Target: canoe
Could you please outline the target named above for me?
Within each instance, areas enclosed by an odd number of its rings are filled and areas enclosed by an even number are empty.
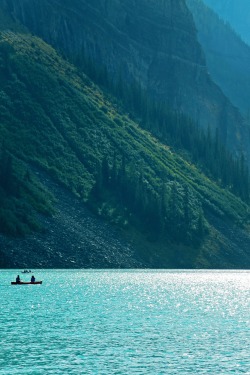
[[[31,282],[26,282],[20,281],[19,283],[15,282],[11,282],[11,285],[24,285],[33,284],[31,285],[36,284],[42,284],[42,281],[37,281],[33,282],[29,281]]]

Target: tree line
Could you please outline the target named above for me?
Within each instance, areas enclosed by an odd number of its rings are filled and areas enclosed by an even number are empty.
[[[155,241],[162,238],[178,243],[195,246],[199,246],[207,232],[207,226],[201,205],[191,189],[187,185],[183,186],[177,181],[163,181],[157,189],[154,189],[144,173],[143,168],[138,173],[138,169],[134,167],[134,162],[130,161],[123,155],[118,156],[116,155],[112,158],[105,156],[97,169],[96,182],[92,191],[92,201],[103,202],[107,197],[107,193],[115,199],[118,206],[123,209],[122,216],[141,231],[148,234],[148,237]]]
[[[205,130],[187,116],[179,111],[171,109],[167,102],[156,100],[151,96],[135,81],[129,84],[123,79],[122,74],[118,76],[111,78],[105,66],[98,65],[93,61],[82,56],[77,59],[77,63],[92,80],[106,89],[119,99],[125,109],[133,119],[140,123],[141,127],[149,131],[163,142],[177,151],[183,151],[188,152],[188,158],[200,169],[222,187],[228,189],[247,203],[249,202],[249,171],[243,155],[236,157],[227,149],[221,140],[217,129],[213,135],[209,128]]]

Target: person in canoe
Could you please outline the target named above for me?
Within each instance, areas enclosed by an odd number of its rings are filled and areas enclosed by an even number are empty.
[[[31,283],[34,283],[35,282],[35,278],[33,274],[31,277]]]
[[[17,275],[16,279],[16,283],[20,283],[21,280],[19,275]]]

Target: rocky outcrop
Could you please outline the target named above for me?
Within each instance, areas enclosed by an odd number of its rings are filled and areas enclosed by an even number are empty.
[[[116,80],[121,78],[127,82],[137,81],[151,95],[167,102],[173,107],[187,114],[204,127],[218,128],[221,138],[231,150],[239,154],[243,151],[250,161],[249,133],[239,112],[224,95],[217,85],[212,81],[207,71],[205,59],[201,48],[197,40],[196,31],[193,20],[184,0],[91,0],[75,0],[74,3],[60,0],[1,0],[0,4],[16,19],[22,22],[34,33],[40,36],[65,54],[73,60],[83,56],[93,63],[106,68],[109,76]]]
[[[35,233],[24,238],[11,238],[0,234],[0,267],[5,268],[72,268],[142,268],[147,265],[137,257],[135,249],[132,244],[123,237],[119,231],[103,220],[93,215],[75,196],[53,180],[47,174],[40,172],[35,172],[43,184],[53,193],[56,198],[55,214],[51,217],[41,216],[40,220],[43,226],[43,232],[39,233]]]
[[[249,269],[250,255],[249,249],[250,235],[231,223],[226,223],[219,218],[211,215],[207,218],[213,226],[213,233],[207,239],[201,249],[196,249],[193,260],[189,254],[190,249],[169,245],[174,256],[160,256],[155,252],[149,251],[149,255],[139,256],[144,253],[139,251],[138,244],[128,240],[119,228],[115,228],[100,218],[92,214],[73,194],[57,183],[46,173],[42,171],[36,173],[39,178],[54,195],[57,201],[53,217],[40,217],[45,230],[41,233],[34,233],[24,238],[11,238],[0,234],[0,268],[101,268],[105,269],[112,268],[193,268],[242,269]],[[213,236],[217,238],[215,245]]]

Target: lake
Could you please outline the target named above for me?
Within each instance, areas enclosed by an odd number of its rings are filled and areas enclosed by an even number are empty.
[[[150,374],[154,375],[167,374],[211,374],[215,375],[250,374],[250,271],[227,271],[103,270],[35,270],[34,274],[37,280],[43,280],[43,285],[10,285],[18,273],[25,280],[30,280],[30,274],[21,274],[19,270],[0,270],[0,374],[8,375],[17,374],[33,375],[44,374],[98,374],[102,375],[121,374]]]

